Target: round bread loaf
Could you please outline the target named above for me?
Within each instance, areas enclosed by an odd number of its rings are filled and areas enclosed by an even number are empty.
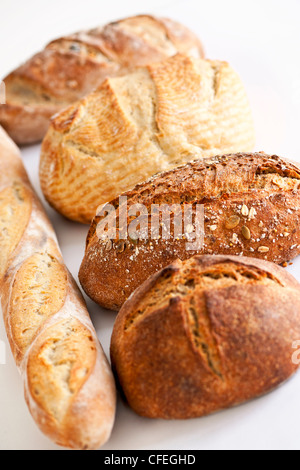
[[[149,15],[139,15],[120,20],[88,31],[82,31],[51,41],[45,48],[8,75],[4,80],[6,88],[6,104],[0,107],[0,122],[17,144],[29,144],[41,140],[45,135],[49,126],[51,116],[78,100],[98,87],[106,78],[123,75],[133,68],[147,65],[153,62],[160,61],[179,53],[200,57],[204,55],[202,45],[196,35],[187,28],[175,21],[165,18],[159,18]]]
[[[114,328],[111,345],[111,356],[114,369],[130,406],[140,415],[151,418],[184,419],[203,416],[221,409],[236,405],[267,393],[289,378],[299,367],[293,363],[293,342],[300,339],[300,284],[282,268],[266,261],[241,257],[219,256],[196,256],[186,261],[178,261],[151,277],[136,291],[124,305],[117,318]]]
[[[220,154],[252,151],[255,141],[253,119],[245,89],[241,79],[228,63],[194,58],[178,54],[172,58],[137,69],[126,75],[108,79],[92,93],[60,113],[53,119],[42,145],[40,164],[40,184],[45,197],[52,207],[69,219],[84,223],[90,223],[100,205],[109,201],[159,172],[168,170],[197,158],[205,159]]]

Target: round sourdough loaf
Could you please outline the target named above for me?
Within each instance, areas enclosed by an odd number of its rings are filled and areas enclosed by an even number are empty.
[[[112,364],[130,407],[140,415],[151,418],[180,419],[199,417],[252,399],[272,390],[286,380],[298,369],[298,365],[293,363],[293,342],[300,339],[300,285],[290,274],[280,267],[265,261],[241,257],[219,256],[195,256],[189,260],[176,262],[153,276],[142,285],[124,305],[116,320],[111,343]]]
[[[254,132],[253,119],[245,89],[239,76],[227,62],[203,60],[178,54],[172,58],[138,69],[127,75],[106,80],[97,90],[61,113],[53,119],[42,146],[40,165],[40,177],[41,187],[47,200],[56,210],[72,220],[89,224],[96,213],[98,206],[107,202],[159,172],[164,171],[198,158],[207,158],[219,154],[254,150]]]

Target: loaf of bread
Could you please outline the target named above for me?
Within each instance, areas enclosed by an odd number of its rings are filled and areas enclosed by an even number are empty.
[[[196,254],[214,254],[241,255],[265,259],[280,264],[295,258],[300,252],[300,171],[297,166],[278,157],[255,152],[255,154],[239,154],[213,158],[210,162],[196,161],[156,176],[132,190],[122,195],[123,200],[116,198],[94,219],[88,235],[86,251],[79,274],[81,283],[87,294],[102,306],[111,309],[119,309],[132,292],[151,275],[171,263],[178,258],[184,260]],[[163,209],[168,204],[170,217],[169,238],[162,230],[152,233],[152,225],[156,220],[153,208]],[[178,207],[183,220],[185,216],[186,208],[192,208],[192,214],[195,218],[200,207],[199,217],[184,225],[180,221],[181,235],[175,228],[175,217]],[[146,235],[139,230],[131,236],[130,228],[140,221]],[[136,204],[140,204],[147,219],[145,224],[136,208]],[[117,226],[114,235],[110,237],[102,228]],[[194,243],[200,242],[200,246],[190,244],[194,239]]]
[[[142,285],[124,305],[116,320],[111,343],[112,364],[129,405],[137,413],[148,418],[183,419],[198,417],[239,404],[267,393],[289,378],[300,367],[292,362],[293,342],[300,340],[300,284],[282,268],[266,261],[241,257],[213,256],[197,256],[183,262],[178,261],[153,276]]]
[[[52,42],[44,49],[10,74],[4,79],[7,95],[7,104],[0,107],[0,123],[17,143],[22,144],[32,143],[43,138],[48,128],[50,117],[55,113],[89,93],[108,77],[122,75],[135,66],[144,66],[152,62],[160,61],[179,52],[198,57],[203,57],[202,45],[196,36],[184,26],[172,20],[145,15],[141,15],[116,22],[88,31],[84,31],[60,38]]]
[[[43,192],[49,203],[58,211],[68,218],[85,223],[91,222],[99,205],[105,203],[157,173],[197,158],[206,158],[222,153],[252,150],[254,145],[253,120],[245,90],[239,77],[227,63],[192,58],[181,55],[177,55],[161,63],[155,63],[125,76],[106,80],[96,91],[54,118],[43,143],[40,166],[40,179]]]
[[[73,449],[96,449],[106,442],[110,435],[114,421],[116,401],[114,381],[110,367],[98,340],[79,289],[64,264],[54,232],[30,184],[20,157],[18,150],[0,127],[0,292],[2,309],[9,342],[24,383],[25,396],[30,412],[41,430],[57,444]]]

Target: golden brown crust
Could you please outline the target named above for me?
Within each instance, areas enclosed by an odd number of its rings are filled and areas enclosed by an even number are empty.
[[[297,166],[276,156],[269,156],[263,153],[241,154],[213,158],[212,162],[197,161],[156,176],[132,190],[122,195],[127,197],[128,210],[137,203],[143,204],[151,215],[151,206],[165,204],[191,204],[195,210],[196,203],[204,206],[204,244],[200,250],[190,251],[186,250],[188,237],[177,239],[174,235],[174,227],[172,223],[170,240],[158,239],[139,240],[138,244],[132,240],[120,241],[118,231],[115,239],[108,243],[99,239],[96,226],[105,218],[95,217],[89,232],[85,256],[80,271],[80,281],[87,294],[95,301],[107,308],[118,309],[136,288],[152,274],[178,258],[184,260],[196,254],[214,254],[241,255],[265,259],[280,264],[295,258],[300,252],[299,220],[300,216],[300,171]],[[120,212],[118,198],[109,203],[117,209],[117,219]],[[127,218],[127,227],[134,220]]]
[[[185,27],[171,20],[158,18],[148,15],[141,15],[135,17],[124,19],[90,31],[84,31],[52,41],[44,50],[35,55],[24,64],[7,76],[5,80],[7,95],[7,104],[0,107],[0,123],[19,144],[28,144],[42,139],[48,127],[51,116],[88,93],[101,84],[105,78],[123,74],[131,68],[137,66],[143,66],[155,61],[159,61],[179,52],[193,55],[197,57],[203,57],[202,45],[196,36]]]
[[[253,399],[272,390],[291,376],[299,367],[292,363],[292,343],[299,338],[300,284],[282,268],[265,261],[241,257],[219,256],[196,256],[184,262],[178,261],[153,276],[140,287],[124,305],[117,318],[112,336],[111,347],[112,362],[122,388],[130,406],[140,415],[152,418],[183,419],[198,417]]]
[[[111,371],[88,314],[82,295],[63,262],[54,232],[30,184],[23,166],[18,150],[0,127],[0,229],[1,233],[0,246],[0,286],[1,302],[7,334],[15,360],[24,380],[25,397],[31,413],[41,430],[55,442],[65,447],[77,449],[96,449],[106,442],[110,435],[114,421],[115,409],[115,387]]]
[[[32,342],[39,328],[44,325],[46,319],[61,310],[65,302],[67,293],[68,275],[65,267],[59,263],[57,259],[47,253],[36,253],[25,261],[15,275],[13,287],[10,302],[10,323],[12,340],[18,353],[17,356],[22,360],[26,351]],[[34,277],[31,273],[35,273]]]
[[[27,225],[31,210],[31,195],[25,187],[15,182],[9,187],[1,188],[0,197],[0,218],[2,226],[1,237],[0,268],[0,276],[3,276],[8,266],[7,262],[9,255],[18,245],[23,235],[25,229]],[[25,208],[23,203],[21,202],[26,201]]]
[[[65,110],[54,119],[43,142],[40,165],[40,175],[41,187],[48,202],[58,211],[70,219],[89,224],[95,214],[98,206],[110,200],[157,173],[198,158],[207,158],[218,154],[252,150],[254,145],[253,119],[243,84],[232,68],[225,62],[194,59],[180,54],[165,61],[153,64],[124,76],[107,80],[93,93]]]

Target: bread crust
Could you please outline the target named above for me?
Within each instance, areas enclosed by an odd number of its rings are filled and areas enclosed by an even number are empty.
[[[53,121],[43,142],[40,163],[40,182],[45,197],[54,208],[68,218],[84,223],[90,223],[99,205],[103,204],[157,173],[198,158],[208,158],[218,154],[252,150],[254,145],[253,119],[244,87],[237,73],[225,62],[196,59],[179,54],[165,61],[153,64],[122,77],[106,80],[96,91],[58,115]]]
[[[0,247],[0,286],[1,302],[5,325],[12,352],[23,380],[25,397],[30,411],[40,429],[57,444],[73,449],[97,449],[107,441],[111,433],[114,421],[116,403],[115,386],[112,373],[91,321],[83,298],[74,280],[64,264],[53,229],[41,205],[30,184],[17,148],[0,127],[0,228],[1,232]]]
[[[153,276],[142,285],[124,305],[116,320],[111,343],[111,353],[112,363],[121,387],[130,406],[137,413],[148,418],[183,419],[199,417],[239,404],[267,393],[288,379],[299,367],[292,362],[292,344],[299,338],[300,284],[282,268],[262,260],[227,256],[196,256],[184,262],[178,261]]]
[[[116,237],[109,242],[100,239],[97,227],[107,216],[95,217],[88,235],[85,255],[80,269],[79,278],[86,293],[95,301],[106,308],[118,310],[135,289],[151,275],[171,263],[178,258],[184,260],[196,254],[212,254],[241,255],[259,258],[281,264],[289,261],[300,254],[299,218],[300,214],[300,170],[296,165],[276,156],[270,156],[263,153],[240,154],[217,157],[208,162],[196,161],[156,176],[121,196],[127,198],[127,214],[138,202],[147,208],[149,229],[147,240],[120,240],[120,227],[116,231]],[[204,241],[199,250],[187,250],[188,233],[184,238],[176,238],[174,231],[174,224],[171,224],[170,239],[157,238],[151,237],[151,208],[155,205],[187,204],[192,206],[195,214],[195,205],[202,205],[204,209]],[[119,197],[108,205],[116,209],[116,220],[120,219]],[[134,218],[128,216],[127,229]]]
[[[142,15],[128,18],[88,31],[83,31],[55,40],[48,44],[44,50],[38,53],[10,74],[4,79],[7,93],[7,104],[0,107],[0,123],[17,143],[22,145],[37,142],[43,138],[49,125],[51,116],[82,97],[101,84],[105,78],[126,73],[130,68],[147,64],[164,59],[179,52],[202,57],[203,53],[202,45],[196,36],[186,27],[174,21],[162,18],[158,18],[148,15]]]

